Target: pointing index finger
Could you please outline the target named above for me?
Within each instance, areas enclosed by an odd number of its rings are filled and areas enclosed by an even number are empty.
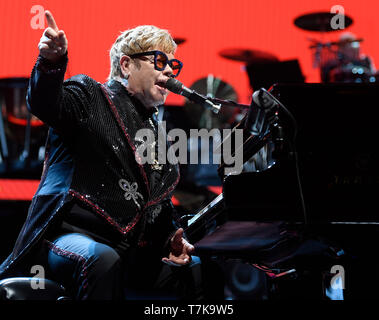
[[[46,18],[49,28],[50,26],[53,30],[58,31],[59,31],[59,30],[57,26],[53,16],[50,11],[46,10],[45,13]]]

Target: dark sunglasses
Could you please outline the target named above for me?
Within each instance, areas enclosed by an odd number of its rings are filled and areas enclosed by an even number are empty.
[[[182,62],[176,59],[174,59],[168,60],[168,58],[166,54],[160,51],[156,50],[152,51],[150,51],[138,53],[130,55],[128,55],[132,58],[135,58],[143,56],[154,55],[154,65],[155,69],[159,71],[163,71],[166,68],[167,64],[172,68],[173,74],[170,76],[174,78],[178,76],[183,66]]]

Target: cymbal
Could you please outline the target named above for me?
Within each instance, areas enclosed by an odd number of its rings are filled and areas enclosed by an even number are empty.
[[[215,114],[208,109],[205,109],[202,105],[186,100],[184,109],[187,116],[187,120],[191,127],[200,129],[203,128],[209,129],[216,128],[220,129],[223,128],[228,128],[234,118],[235,110],[234,108],[221,108],[219,113]],[[189,88],[205,96],[211,96],[219,99],[236,101],[238,97],[237,93],[231,85],[220,78],[209,75],[207,77],[203,77],[195,81]]]
[[[294,24],[298,27],[305,30],[312,31],[326,32],[335,31],[340,31],[340,29],[336,29],[332,28],[331,24],[331,20],[336,14],[328,12],[316,12],[313,13],[302,15],[294,19]],[[352,18],[348,17],[349,16],[344,15],[344,27],[346,28],[352,24],[353,22]]]
[[[244,62],[248,64],[257,63],[265,63],[279,61],[279,59],[274,55],[265,51],[249,49],[229,48],[231,49],[225,49],[219,52],[220,56],[224,57],[224,58],[236,61]]]
[[[174,37],[173,39],[177,45],[180,45],[186,41],[186,39],[184,38],[178,37]]]

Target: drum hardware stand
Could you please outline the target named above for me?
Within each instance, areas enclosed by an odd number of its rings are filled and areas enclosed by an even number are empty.
[[[8,156],[8,149],[5,132],[3,117],[2,111],[3,107],[3,99],[1,95],[0,96],[0,142],[1,148],[0,159],[0,163],[4,161],[7,166]]]

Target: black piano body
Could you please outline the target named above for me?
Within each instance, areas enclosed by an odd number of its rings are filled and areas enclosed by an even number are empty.
[[[379,134],[376,115],[379,108],[379,84],[276,84],[270,91],[292,114],[296,120],[298,130],[293,150],[288,150],[289,154],[285,155],[268,169],[260,172],[251,172],[229,177],[224,181],[224,194],[230,217],[238,219],[281,219],[291,221],[304,221],[304,208],[309,223],[379,223],[379,152],[378,148]],[[301,193],[302,192],[305,208],[302,207]],[[293,151],[297,152],[297,157],[294,156]]]
[[[245,234],[239,233],[234,222],[247,222],[254,221],[264,226],[272,221],[275,228],[278,221],[298,226],[304,226],[306,238],[322,239],[322,243],[340,248],[347,260],[341,263],[347,268],[346,284],[349,290],[344,297],[351,298],[370,298],[379,296],[374,288],[379,282],[379,278],[372,271],[367,274],[365,266],[369,265],[375,271],[379,266],[378,252],[379,218],[378,192],[379,176],[377,143],[379,136],[377,128],[376,110],[379,106],[379,84],[318,84],[276,84],[270,91],[291,113],[296,120],[297,126],[297,133],[295,141],[286,141],[290,144],[266,170],[230,175],[223,180],[223,205],[214,205],[226,218],[227,222],[194,244],[197,250],[202,255],[221,255],[231,258],[256,259],[258,255],[248,252],[239,245],[246,243]],[[291,123],[283,122],[284,133],[292,133]],[[312,266],[319,258],[316,253],[309,262]],[[274,260],[282,254],[279,249],[274,255]],[[292,248],[298,248],[297,244],[288,250],[288,256],[292,255]],[[274,237],[263,240],[279,240]],[[243,228],[243,233],[250,233]],[[262,240],[259,234],[257,240]],[[245,223],[240,226],[249,226]]]

